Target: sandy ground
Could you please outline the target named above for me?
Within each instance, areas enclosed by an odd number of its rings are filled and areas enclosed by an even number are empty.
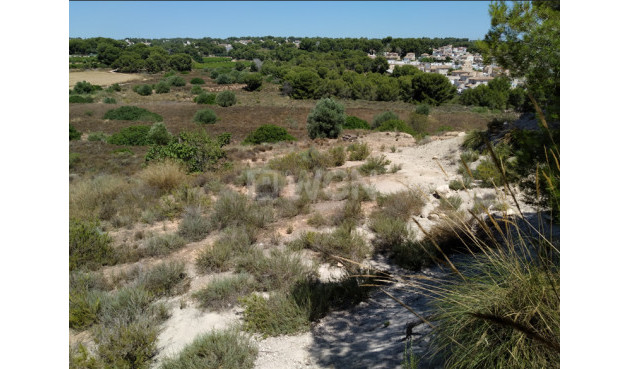
[[[117,73],[105,71],[80,71],[72,72],[69,73],[69,87],[73,88],[76,83],[82,81],[87,81],[94,85],[107,86],[117,83],[122,83],[142,79],[142,75],[136,74]]]
[[[323,368],[400,368],[405,347],[405,325],[415,319],[414,315],[377,289],[368,300],[348,310],[333,312],[311,327],[310,332],[298,335],[267,338],[254,337],[260,351],[254,367],[260,369]],[[442,195],[455,194],[447,188],[449,181],[459,177],[456,173],[463,134],[455,133],[432,139],[419,146],[411,136],[404,134],[372,133],[360,139],[371,147],[373,156],[383,154],[394,164],[402,164],[402,169],[396,173],[361,178],[363,182],[384,193],[390,193],[417,186],[427,193],[428,204],[415,218],[425,227],[430,228],[441,217],[436,209],[440,201],[429,195],[436,191]],[[165,301],[171,306],[171,317],[163,324],[161,333],[158,338],[159,355],[152,368],[157,368],[163,358],[177,353],[198,335],[216,329],[223,329],[240,322],[242,310],[237,307],[221,312],[212,312],[199,310],[190,296],[193,292],[202,288],[213,278],[222,276],[197,275],[193,265],[196,253],[205,245],[211,243],[215,234],[206,239],[189,245],[171,255],[169,259],[185,260],[189,266],[187,272],[191,279],[191,288],[186,294]],[[306,224],[306,219],[311,215],[301,215],[276,226],[281,244],[296,237],[305,230],[314,229]],[[385,288],[420,313],[426,311],[427,298],[404,290],[399,285],[392,285]],[[414,352],[421,356],[425,354],[430,330],[425,324],[414,328]],[[475,193],[481,197],[495,190],[475,188],[474,192],[458,191],[463,201],[463,207],[470,207]],[[341,202],[329,201],[313,205],[312,214],[316,211],[328,214],[340,206]],[[377,256],[373,262],[379,268],[402,274],[411,273],[388,263],[383,257]],[[322,265],[320,272],[321,279],[333,279],[342,273],[336,266]],[[421,271],[429,275],[443,275],[442,267],[437,266]],[[365,224],[360,230],[369,241],[371,235]],[[132,230],[114,236],[121,239],[131,237]],[[358,167],[362,162],[346,162],[345,168]],[[290,235],[284,231],[290,224],[294,230]],[[422,368],[433,368],[424,358]],[[161,231],[173,228],[173,224],[163,225]]]

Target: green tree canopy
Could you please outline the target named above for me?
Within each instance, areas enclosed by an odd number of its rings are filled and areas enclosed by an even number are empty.
[[[414,77],[412,81],[413,98],[417,101],[427,103],[433,105],[439,105],[455,97],[456,89],[450,82],[448,78],[442,75],[434,73],[421,73]]]
[[[343,125],[346,121],[345,108],[342,104],[330,98],[326,98],[319,101],[307,117],[307,130],[311,139],[318,138],[337,138],[342,129]]]

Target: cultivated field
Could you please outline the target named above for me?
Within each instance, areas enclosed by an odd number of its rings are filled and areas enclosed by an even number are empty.
[[[108,71],[95,71],[70,71],[69,86],[72,89],[76,83],[82,81],[87,81],[95,85],[108,86],[117,83],[124,83],[136,80],[142,79],[142,76],[138,74],[132,74],[116,73]]]

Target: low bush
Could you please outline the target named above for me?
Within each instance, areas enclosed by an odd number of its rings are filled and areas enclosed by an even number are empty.
[[[81,331],[86,329],[98,322],[98,317],[100,312],[101,306],[102,291],[96,291],[85,288],[79,289],[71,289],[69,296],[69,327],[73,329]]]
[[[191,89],[191,94],[198,95],[204,92],[203,88],[202,87],[198,85],[194,85]]]
[[[449,189],[456,191],[462,190],[470,188],[471,184],[471,180],[469,176],[463,176],[462,179],[458,179],[452,180],[449,183]]]
[[[185,272],[185,264],[180,261],[172,261],[170,262],[163,262],[153,267],[144,273],[139,278],[139,282],[152,296],[157,297],[176,295],[185,292],[188,288],[190,279]]]
[[[264,124],[259,127],[248,135],[243,142],[243,144],[250,144],[273,143],[283,141],[294,141],[297,139],[290,135],[285,128],[270,124]]]
[[[344,129],[361,129],[370,130],[371,128],[367,121],[361,119],[355,116],[347,116],[343,126]]]
[[[183,247],[187,242],[180,236],[176,234],[164,234],[151,237],[145,240],[144,254],[148,256],[164,256]]]
[[[91,103],[94,101],[93,97],[89,96],[74,95],[70,95],[69,98],[69,103]]]
[[[211,93],[206,92],[202,92],[192,100],[198,104],[206,104],[210,105],[215,104],[216,96],[216,95]]]
[[[152,94],[153,93],[153,89],[151,85],[144,84],[142,85],[138,85],[134,86],[133,91],[137,93],[142,96],[148,96]]]
[[[364,175],[374,175],[383,174],[387,172],[385,166],[390,164],[392,162],[383,155],[378,156],[380,157],[372,157],[374,156],[369,157],[365,163],[359,167],[359,172]]]
[[[157,123],[153,124],[147,134],[147,140],[148,144],[162,145],[166,145],[171,141],[172,135],[168,131],[166,127],[161,121]]]
[[[198,172],[214,170],[219,160],[227,156],[221,147],[230,142],[230,133],[222,134],[215,138],[210,137],[204,130],[191,132],[182,132],[167,145],[152,145],[145,156],[146,161],[170,159],[183,163],[186,167],[188,172]]]
[[[310,209],[310,199],[306,196],[300,196],[296,199],[277,198],[274,203],[276,210],[278,216],[285,218],[291,218],[296,216],[300,214],[307,214]]]
[[[245,89],[248,91],[254,91],[259,90],[262,86],[263,82],[263,78],[261,74],[259,73],[250,73],[252,74],[247,74],[244,78],[244,82],[246,85]]]
[[[376,129],[381,132],[402,132],[407,133],[413,136],[418,134],[402,120],[389,120],[381,123]]]
[[[205,84],[205,81],[201,78],[197,77],[190,79],[190,84],[196,85]]]
[[[146,121],[153,122],[163,122],[163,117],[158,114],[149,111],[145,109],[134,106],[122,106],[122,107],[115,109],[110,110],[103,115],[103,119],[116,120]]]
[[[308,150],[300,152],[292,152],[284,156],[274,158],[269,161],[269,168],[280,171],[288,175],[299,175],[304,171],[306,171],[314,173],[326,169],[332,165],[332,160],[330,156],[319,152],[319,151],[313,148],[309,148]]]
[[[69,153],[69,169],[74,169],[76,166],[81,160],[80,154],[78,153]]]
[[[254,286],[253,279],[249,274],[243,273],[223,278],[215,278],[204,288],[194,293],[193,296],[198,302],[201,307],[206,309],[217,310],[230,308],[236,304],[239,298],[252,292]]]
[[[380,127],[382,123],[391,120],[399,120],[399,117],[394,113],[390,111],[386,111],[377,115],[373,118],[372,127],[373,128],[375,129]]]
[[[170,85],[164,81],[161,81],[155,85],[155,93],[158,94],[169,93],[170,91]]]
[[[184,78],[180,76],[173,75],[166,77],[164,80],[168,85],[173,86],[179,87],[187,85],[186,84],[186,82]]]
[[[307,117],[307,128],[310,139],[321,138],[337,138],[342,130],[343,125],[346,120],[345,109],[344,105],[330,98],[324,98],[326,99],[319,100]]]
[[[272,170],[264,170],[255,174],[254,185],[255,183],[256,199],[267,198],[276,198],[280,196],[280,193],[286,184],[286,181],[283,175],[276,171]]]
[[[217,115],[216,114],[213,110],[209,109],[203,109],[196,112],[193,121],[197,123],[206,124],[212,124],[216,123],[217,119]]]
[[[117,83],[115,83],[108,87],[106,91],[109,92],[120,92],[122,90],[121,86]]]
[[[70,270],[83,269],[89,269],[93,270],[104,265],[112,265],[116,263],[116,255],[115,251],[111,246],[111,239],[108,234],[100,231],[97,223],[75,220],[71,220],[69,232],[69,264]]]
[[[69,139],[70,141],[74,140],[78,140],[80,139],[82,134],[71,124],[69,126]]]
[[[247,337],[235,329],[224,331],[214,331],[196,337],[192,343],[188,345],[176,356],[164,360],[159,369],[250,369],[254,367],[254,363],[258,352],[256,345]]]
[[[117,324],[110,326],[101,328],[95,340],[98,345],[98,353],[105,363],[107,368],[148,368],[152,358],[156,356],[158,352],[157,343],[157,337],[159,333],[159,327],[152,319],[143,319],[126,324]]]
[[[159,190],[163,193],[171,191],[182,184],[186,178],[186,173],[181,164],[168,160],[151,163],[139,173],[139,177],[148,185]]]
[[[353,143],[346,148],[349,153],[348,160],[353,161],[360,161],[366,159],[369,155],[371,151],[366,143]]]
[[[234,82],[234,78],[231,75],[227,74],[223,73],[225,74],[220,74],[216,77],[215,82],[218,84],[230,84]]]
[[[102,142],[106,142],[108,137],[105,133],[101,132],[92,132],[87,136],[88,141],[92,141],[94,142],[98,141]]]
[[[479,159],[479,154],[477,151],[471,150],[466,150],[460,155],[460,159],[467,163],[475,162],[475,161]]]
[[[178,227],[178,235],[190,241],[199,241],[205,238],[210,232],[212,228],[209,219],[203,216],[199,208],[189,207],[186,210],[183,218]]]
[[[231,91],[221,91],[216,97],[216,103],[221,106],[224,107],[228,107],[236,104],[236,95]]]
[[[441,210],[448,211],[454,211],[458,210],[461,205],[463,201],[461,197],[458,195],[451,195],[447,197],[441,197],[440,199],[440,203],[439,207]]]
[[[141,146],[149,144],[147,137],[149,132],[151,128],[150,126],[129,126],[110,136],[107,140],[108,144],[121,145]]]
[[[103,99],[103,103],[108,104],[116,104],[117,102],[115,98],[110,97],[106,97]]]
[[[72,90],[72,93],[77,94],[90,94],[94,92],[102,90],[102,87],[97,85],[93,85],[90,83],[86,81],[81,81],[76,83]]]
[[[466,149],[478,151],[484,147],[485,147],[485,142],[484,138],[487,137],[486,132],[474,129],[468,132],[467,132],[464,138],[462,145]]]
[[[430,111],[430,107],[428,104],[424,103],[419,105],[418,105],[415,110],[415,113],[417,114],[426,115],[424,116],[429,115]]]
[[[385,195],[381,195],[377,197],[377,203],[379,207],[379,211],[386,215],[386,216],[398,218],[407,221],[412,215],[419,214],[426,203],[426,199],[421,191],[417,189],[410,189],[407,190]]]

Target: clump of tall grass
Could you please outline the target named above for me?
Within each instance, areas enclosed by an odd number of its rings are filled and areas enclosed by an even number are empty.
[[[255,231],[252,227],[242,226],[236,227],[229,227],[225,229],[221,235],[212,245],[205,248],[199,253],[196,259],[196,267],[201,272],[220,272],[225,271],[232,267],[234,258],[245,253],[250,249],[250,245],[255,241]]]
[[[167,160],[160,162],[155,162],[150,164],[139,173],[139,177],[150,186],[158,189],[163,192],[167,192],[181,185],[186,180],[186,171],[180,164],[169,160]]]
[[[304,307],[300,306],[292,297],[281,294],[275,293],[267,299],[255,294],[244,297],[240,299],[245,309],[243,313],[244,327],[247,331],[260,333],[264,336],[275,336],[299,333],[308,331],[309,327],[308,310]]]
[[[387,172],[386,165],[388,165],[392,162],[383,155],[381,155],[377,157],[369,157],[365,163],[359,167],[359,172],[364,175],[377,174],[383,174]]]
[[[216,229],[222,229],[230,225],[236,226],[241,225],[248,225],[260,228],[264,227],[268,223],[272,221],[273,217],[273,212],[270,206],[264,205],[249,201],[246,196],[232,191],[226,191],[220,194],[214,205],[213,211],[210,215],[210,219],[212,226]]]
[[[223,278],[217,278],[212,281],[204,288],[194,293],[193,296],[198,302],[201,307],[208,309],[216,310],[229,308],[237,303],[239,297],[245,296],[251,292],[255,286],[253,278],[248,273],[242,273],[230,276]]]
[[[369,155],[371,151],[366,143],[353,143],[346,148],[349,153],[348,160],[353,161],[360,161],[366,159]]]
[[[139,283],[150,293],[154,296],[160,297],[180,294],[184,292],[189,288],[190,280],[185,271],[185,266],[183,262],[163,262],[153,267],[142,274],[139,279]]]
[[[188,345],[176,356],[167,359],[161,364],[160,369],[249,369],[253,368],[256,357],[258,353],[258,349],[251,339],[235,329],[231,329],[223,331],[213,331],[196,337],[192,343]]]
[[[69,266],[70,270],[83,269],[89,269],[93,270],[105,265],[112,265],[116,263],[118,258],[116,251],[111,245],[111,239],[107,233],[101,231],[98,227],[98,223],[82,221],[73,219],[70,221],[69,234]]]
[[[236,262],[236,271],[239,273],[249,273],[255,277],[257,288],[267,291],[278,290],[287,291],[298,281],[314,277],[316,273],[315,265],[305,265],[299,256],[289,251],[281,251],[275,248],[271,251],[269,256],[265,256],[263,252],[259,249],[254,248],[249,252],[240,256]]]
[[[342,257],[360,263],[370,255],[371,249],[362,236],[356,233],[349,224],[344,224],[333,231],[320,233],[314,232],[305,232],[297,239],[289,243],[288,247],[294,250],[306,249],[310,249],[318,252],[324,261],[337,261],[336,257]]]
[[[322,171],[329,167],[333,166],[333,158],[326,153],[322,153],[314,148],[308,148],[310,149],[300,152],[292,152],[284,156],[275,158],[269,161],[269,168],[280,171],[286,175],[292,175],[296,176],[305,171],[310,172]]]
[[[145,240],[144,255],[151,256],[162,256],[167,255],[174,251],[178,250],[186,244],[186,241],[180,236],[176,234],[165,234],[161,235],[155,235],[150,237]]]
[[[199,241],[205,238],[209,234],[212,229],[211,221],[207,217],[203,216],[199,207],[188,207],[186,210],[183,218],[178,227],[178,235],[190,241]]]
[[[382,212],[387,216],[400,218],[406,220],[411,216],[420,212],[426,203],[425,195],[420,190],[415,188],[412,188],[407,190],[389,194],[377,196],[377,204]]]

